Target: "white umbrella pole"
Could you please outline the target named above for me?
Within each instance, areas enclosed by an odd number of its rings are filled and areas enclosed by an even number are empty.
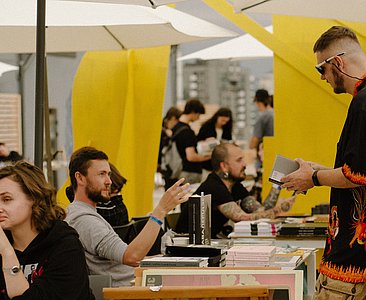
[[[44,87],[45,65],[45,24],[46,4],[46,0],[37,0],[37,23],[36,46],[36,76],[35,99],[35,133],[34,156],[34,161],[35,165],[43,169],[43,159],[44,117],[44,101],[45,91]]]

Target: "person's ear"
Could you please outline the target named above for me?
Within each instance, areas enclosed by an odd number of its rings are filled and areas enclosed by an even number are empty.
[[[78,186],[83,185],[85,176],[84,176],[78,171],[74,173],[76,174],[74,175],[77,182]]]
[[[337,56],[334,58],[334,62],[337,67],[342,70],[344,70],[344,61],[341,57]]]
[[[220,168],[224,173],[228,172],[228,170],[226,162],[220,162]]]

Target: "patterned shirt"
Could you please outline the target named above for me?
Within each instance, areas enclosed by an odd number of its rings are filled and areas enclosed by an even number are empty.
[[[366,82],[359,86],[359,90],[352,100],[340,139],[337,145],[337,153],[334,168],[342,167],[342,171],[345,177],[352,182],[361,186],[355,188],[343,189],[332,188],[330,199],[330,213],[328,229],[328,236],[323,258],[319,268],[320,273],[324,274],[334,279],[353,283],[366,282],[366,87]]]

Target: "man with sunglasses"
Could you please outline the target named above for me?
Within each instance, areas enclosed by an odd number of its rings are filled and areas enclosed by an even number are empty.
[[[331,186],[330,205],[330,213],[328,229],[328,236],[323,257],[319,267],[319,275],[316,287],[315,299],[359,299],[366,299],[366,140],[366,57],[354,32],[348,28],[340,26],[334,26],[322,34],[315,44],[313,49],[318,62],[316,69],[320,72],[322,80],[326,80],[332,87],[336,94],[343,93],[351,94],[353,98],[349,107],[347,117],[337,147],[337,151],[334,168],[328,168],[312,162],[307,162],[297,158],[300,165],[298,170],[281,179],[284,183],[282,187],[299,192],[305,191],[316,186]]]

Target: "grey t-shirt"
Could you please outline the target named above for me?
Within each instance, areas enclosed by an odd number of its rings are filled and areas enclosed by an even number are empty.
[[[77,231],[81,242],[85,250],[86,259],[90,274],[111,275],[112,279],[112,286],[129,286],[131,281],[134,277],[133,267],[122,264],[122,258],[127,246],[115,232],[108,222],[101,216],[97,212],[95,208],[83,202],[75,200],[67,207],[67,216],[65,221]]]
[[[274,114],[272,109],[268,110],[266,110],[260,114],[260,115],[257,121],[254,126],[253,136],[257,137],[257,138],[261,139],[265,136],[273,136],[274,134],[274,126],[273,124]]]

